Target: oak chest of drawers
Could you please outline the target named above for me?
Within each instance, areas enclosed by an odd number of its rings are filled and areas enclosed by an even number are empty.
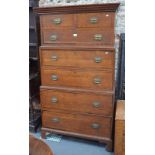
[[[42,113],[42,137],[45,137],[46,132],[51,132],[97,140],[102,142],[107,143],[107,150],[112,150],[113,134],[112,136],[114,109],[114,94],[115,90],[114,81],[114,68],[115,60],[114,37],[114,26],[115,12],[119,5],[119,3],[115,3],[113,4],[87,5],[75,6],[65,6],[41,8],[35,8],[34,11],[38,13],[40,18],[40,32],[41,36],[40,57],[41,79],[41,85],[40,90]]]

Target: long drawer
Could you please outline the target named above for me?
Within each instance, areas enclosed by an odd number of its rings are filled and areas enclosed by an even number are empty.
[[[49,86],[58,86],[71,87],[86,88],[100,90],[112,90],[113,88],[113,72],[111,71],[97,70],[81,69],[66,69],[62,68],[46,67],[42,67],[41,70],[41,79],[42,85]]]
[[[91,28],[84,28],[74,29],[65,28],[61,29],[42,29],[42,44],[47,44],[60,43],[65,44],[67,43],[72,44],[76,44],[80,43],[82,45],[102,45],[113,45],[114,41],[114,33],[112,30],[108,29],[102,30],[103,29]]]
[[[100,68],[107,68],[112,69],[114,65],[114,52],[106,51],[94,51],[70,50],[63,50],[65,49],[60,50],[48,49],[43,49],[43,47],[40,51],[41,60],[41,64],[47,66],[62,66],[83,67]]]
[[[51,90],[47,90],[41,89],[41,95],[40,93],[41,98],[41,102],[42,108],[44,108],[50,110],[56,109],[59,110],[66,110],[82,113],[88,113],[101,115],[108,116],[112,116],[113,104],[113,96],[108,94],[104,95],[97,94],[91,93],[80,93],[76,91],[69,92],[65,91]]]
[[[42,114],[42,123],[43,127],[56,129],[73,132],[77,132],[83,134],[92,135],[97,136],[110,138],[111,136],[111,122],[112,122],[111,118],[109,118],[98,116],[84,115],[76,114],[72,114],[66,113],[62,111],[54,111],[50,112],[46,111],[43,111]]]

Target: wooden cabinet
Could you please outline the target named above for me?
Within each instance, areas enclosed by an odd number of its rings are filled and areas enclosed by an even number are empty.
[[[88,5],[72,6],[68,6],[36,8],[33,10],[40,15],[41,42],[40,53],[41,85],[40,90],[42,114],[42,137],[45,137],[46,132],[51,132],[91,139],[107,143],[107,150],[112,150],[113,137],[112,132],[114,117],[114,96],[115,88],[114,81],[115,59],[114,36],[114,26],[115,12],[119,5],[119,3],[113,4]]]
[[[117,103],[116,113],[115,120],[115,155],[125,155],[125,100],[118,100]]]

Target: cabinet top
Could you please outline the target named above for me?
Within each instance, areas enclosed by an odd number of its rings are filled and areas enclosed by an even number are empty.
[[[63,6],[47,7],[36,7],[33,9],[35,13],[40,14],[47,14],[52,13],[52,14],[69,13],[80,13],[91,12],[89,13],[96,12],[115,12],[120,4],[121,3],[107,3],[103,4],[98,4],[82,5],[77,5],[67,6]]]

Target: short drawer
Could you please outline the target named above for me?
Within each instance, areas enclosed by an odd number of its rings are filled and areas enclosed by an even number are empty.
[[[96,45],[113,45],[114,43],[114,34],[113,30],[103,30],[99,28],[80,28],[78,29],[77,30],[77,40],[76,38],[77,43],[83,44]]]
[[[70,69],[58,68],[46,67],[42,67],[41,72],[42,85],[47,86],[56,86],[73,87],[86,88],[100,90],[112,90],[113,88],[113,72],[111,71],[95,70],[81,69]]]
[[[112,116],[113,106],[113,96],[108,94],[106,95],[99,95],[92,93],[81,93],[73,91],[73,92],[62,91],[54,90],[47,90],[41,89],[41,93],[40,94],[41,98],[41,102],[42,108],[45,108],[49,110],[55,109],[60,110],[67,110],[76,112],[85,113],[98,114],[106,116]]]
[[[75,38],[73,36],[74,31],[71,29],[62,29],[56,30],[58,29],[51,29],[53,30],[49,29],[45,29],[40,33],[42,33],[42,37],[41,41],[42,39],[42,44],[46,44],[59,43],[73,43],[75,42]]]
[[[111,28],[111,30],[114,26],[113,17],[114,19],[114,13],[85,13],[83,14],[77,14],[77,27],[83,28],[86,27],[90,28],[93,27]]]
[[[42,33],[42,44],[56,44],[54,43],[61,44],[72,44],[89,45],[113,45],[114,41],[114,32],[111,30],[105,30],[93,28],[83,28],[74,30],[72,29],[64,28],[62,29],[43,29],[41,33]]]
[[[72,114],[66,113],[62,111],[53,111],[51,112],[43,111],[42,116],[42,121],[43,127],[50,128],[67,131],[73,132],[77,132],[83,134],[92,135],[97,136],[110,138],[111,136],[111,118],[109,118],[98,116],[84,115],[76,114]]]
[[[41,64],[47,66],[58,66],[83,67],[100,68],[107,68],[112,69],[114,65],[114,52],[106,51],[86,51],[68,50],[63,50],[45,49],[41,49],[40,53],[41,59]]]
[[[72,27],[74,23],[74,16],[71,14],[66,14],[64,15],[41,15],[40,18],[41,24],[41,28],[57,28],[68,27]]]

